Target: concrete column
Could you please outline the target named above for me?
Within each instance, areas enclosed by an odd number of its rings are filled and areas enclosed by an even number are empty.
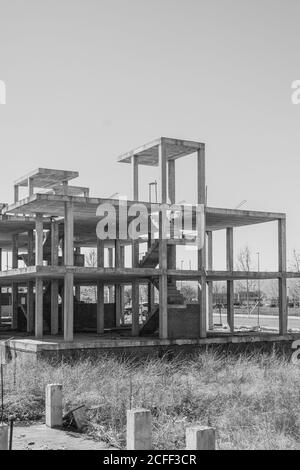
[[[148,315],[150,315],[154,306],[154,287],[152,283],[150,282],[149,281],[147,287],[148,293],[147,291],[148,299]]]
[[[57,222],[53,221],[52,220],[51,227],[51,265],[54,266],[58,266],[59,256],[58,250],[59,248],[59,226]]]
[[[138,166],[138,157],[137,155],[133,155],[131,159],[132,169],[132,181],[133,197],[133,201],[138,201],[139,195],[139,185]]]
[[[139,283],[135,279],[132,283],[132,336],[139,336]],[[137,240],[132,240],[132,268],[138,267],[139,261],[139,244]]]
[[[63,194],[66,195],[68,194],[68,181],[64,181],[62,182],[63,188]]]
[[[168,291],[167,268],[167,241],[165,237],[165,230],[166,216],[161,209],[159,216],[159,268],[161,272],[159,279],[159,335],[160,339],[164,339],[168,338]]]
[[[159,267],[161,271],[161,275],[159,277],[159,335],[160,339],[164,339],[168,338],[168,315],[167,292],[167,255],[166,224],[166,215],[160,210],[159,219]],[[167,203],[167,162],[166,149],[163,138],[158,149],[160,177],[160,199],[162,204]]]
[[[168,187],[169,199],[171,204],[175,204],[175,193],[176,195],[175,186],[175,160],[168,160]],[[172,245],[168,246],[168,265],[169,269],[176,269],[176,245]],[[170,226],[170,238],[174,240],[174,220],[172,220]]]
[[[46,387],[46,426],[53,428],[61,427],[63,423],[62,395],[62,384],[48,384]]]
[[[152,450],[152,439],[151,418],[151,414],[150,410],[140,409],[127,410],[127,450]]]
[[[115,287],[115,302],[116,320],[116,327],[120,327],[121,323],[121,286],[120,284],[116,284]]]
[[[35,250],[35,265],[38,266],[42,266],[43,264],[43,215],[41,214],[36,214],[36,229]]]
[[[139,285],[138,281],[133,281],[132,284],[132,336],[138,336],[139,334]]]
[[[137,281],[133,281],[132,286],[132,336],[139,336],[139,284]],[[138,163],[138,157],[135,155],[133,155],[131,160],[132,166],[132,196],[134,201],[139,201],[139,186]],[[132,267],[137,267],[139,262],[139,244],[137,240],[132,240]]]
[[[74,333],[74,294],[73,290],[74,284],[74,275],[70,272],[66,272],[64,279],[64,340],[67,342],[72,342]]]
[[[33,195],[34,193],[34,180],[33,178],[29,178],[28,181],[28,189],[29,197]]]
[[[65,266],[74,266],[74,225],[73,206],[71,202],[65,202],[65,212],[64,235],[64,262]]]
[[[97,283],[97,334],[101,334],[101,336],[104,332],[104,286],[103,282],[99,281]]]
[[[8,450],[8,425],[2,423],[1,425],[0,423],[0,451],[3,450]]]
[[[205,146],[203,143],[201,147],[198,151],[197,154],[197,198],[198,204],[206,204],[206,189],[205,168]]]
[[[12,284],[12,329],[15,329],[14,330],[18,328],[18,284],[14,282]],[[12,268],[17,270],[18,266],[18,235],[14,235],[12,241]]]
[[[97,267],[104,267],[104,241],[97,238]]]
[[[285,275],[287,269],[286,250],[286,219],[278,219],[278,255],[279,271],[281,275],[278,281],[279,305],[279,334],[283,335],[287,334],[288,324],[288,319],[287,296],[287,285]]]
[[[2,316],[1,312],[2,308],[2,288],[0,285],[0,324],[1,326]],[[0,271],[2,271],[2,248],[0,248]]]
[[[59,327],[59,322],[58,318],[59,314],[58,297],[59,293],[59,283],[58,279],[51,280],[51,335],[57,335]],[[59,244],[59,226],[57,222],[53,221],[51,224],[51,266],[58,266],[59,258],[58,248]]]
[[[235,332],[234,331],[234,285],[233,280],[229,280],[231,281],[227,281],[227,322],[230,328],[231,333]],[[226,253],[227,271],[233,271],[234,267],[233,265],[234,261],[233,246],[233,228],[226,228]]]
[[[213,320],[213,283],[214,282],[210,281],[207,283],[208,287],[208,324],[209,330],[213,330],[214,321]],[[213,270],[213,235],[212,231],[208,231],[207,234],[207,250],[208,254],[207,265],[208,270],[211,271]]]
[[[70,342],[74,341],[73,340],[74,306],[74,294],[73,290],[74,284],[74,274],[70,272],[66,272],[64,279],[64,340]],[[69,267],[74,265],[74,227],[73,204],[70,202],[65,202],[65,212],[64,235],[64,262],[65,266]]]
[[[80,302],[81,298],[81,291],[80,284],[76,284],[75,287],[75,298],[77,302]],[[80,255],[81,254],[81,250],[80,247],[76,247],[78,248],[75,248],[75,253],[76,255]]]
[[[125,299],[125,289],[124,285],[121,285],[120,288],[120,312],[121,324],[124,324],[124,319]],[[125,267],[125,247],[123,244],[120,248],[120,261],[121,267]]]
[[[32,266],[35,264],[34,249],[34,232],[33,230],[29,230],[28,233],[28,255],[27,264],[28,266]]]
[[[112,268],[113,266],[113,248],[109,247],[108,250],[108,267]],[[108,301],[109,303],[113,303],[113,295],[114,287],[111,285],[109,285],[108,288],[109,297]]]
[[[167,163],[166,148],[163,138],[158,148],[159,166],[160,178],[159,176],[160,184],[160,200],[162,204],[167,203]]]
[[[43,280],[40,278],[36,278],[35,288],[36,292],[35,299],[35,335],[36,339],[41,339],[43,336]]]
[[[34,282],[30,280],[27,284],[27,333],[33,333],[35,328],[34,309]],[[28,234],[28,252],[27,265],[32,267],[35,263],[34,250],[34,231],[29,229]]]
[[[98,280],[97,283],[97,334],[103,335],[104,331],[104,283]],[[98,238],[97,239],[97,267],[102,268],[104,267],[104,241]]]
[[[207,335],[206,308],[206,276],[205,272],[206,264],[206,251],[205,240],[204,245],[202,249],[198,250],[198,271],[200,271],[200,277],[198,285],[198,293],[200,316],[200,330],[199,332],[200,338],[205,338]],[[198,204],[202,204],[206,205],[205,164],[205,148],[204,143],[197,153],[197,200]],[[205,226],[204,228],[204,234],[205,232]]]
[[[215,430],[212,428],[204,426],[196,426],[194,427],[190,427],[186,429],[186,450],[215,450],[215,440],[216,442],[215,434]]]
[[[120,327],[121,321],[121,285],[119,284],[115,284],[115,299],[116,323],[116,327]],[[115,242],[115,266],[116,268],[120,268],[121,264],[120,240],[119,242],[118,238]]]
[[[14,185],[14,203],[18,202],[19,200],[19,187],[18,185]]]
[[[59,326],[59,307],[58,303],[59,289],[59,282],[58,280],[54,280],[52,281],[51,282],[51,335],[56,335],[58,334]]]
[[[34,283],[35,282],[31,281],[27,283],[27,332],[29,333],[33,333],[34,331]]]

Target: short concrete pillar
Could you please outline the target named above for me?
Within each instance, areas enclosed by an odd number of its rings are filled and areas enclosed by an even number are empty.
[[[48,384],[46,387],[46,426],[51,427],[49,428],[61,427],[63,422],[62,415],[63,417],[62,408],[62,384]]]
[[[140,409],[127,410],[127,450],[152,450],[152,439],[151,418],[151,414],[150,410]]]
[[[193,426],[195,427],[190,427],[186,429],[186,450],[215,450],[215,431],[213,428],[205,426]]]
[[[0,450],[8,450],[8,425],[4,424],[0,424]]]

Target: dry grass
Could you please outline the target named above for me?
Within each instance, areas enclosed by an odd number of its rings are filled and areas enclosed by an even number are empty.
[[[81,361],[73,364],[61,363],[55,366],[44,363],[17,368],[11,363],[5,367],[5,414],[14,415],[18,420],[36,421],[44,416],[44,391],[46,383],[63,383],[65,411],[84,402],[89,408],[89,433],[97,438],[119,447],[125,447],[126,410],[130,407],[143,407],[151,410],[153,418],[154,449],[183,449],[185,429],[190,424],[210,424],[216,428],[219,449],[300,449],[300,369],[283,358],[261,355],[249,357],[221,357],[208,352],[189,359],[178,358],[171,360],[166,359],[150,360],[138,363],[106,357],[96,361]]]

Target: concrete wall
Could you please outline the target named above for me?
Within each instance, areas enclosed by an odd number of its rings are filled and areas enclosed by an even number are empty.
[[[96,304],[78,303],[74,302],[74,331],[96,331],[96,311],[97,307]],[[104,328],[113,328],[116,324],[115,303],[110,304],[105,304],[104,309]],[[49,303],[44,303],[44,332],[50,332],[50,321],[51,309]],[[20,307],[18,310],[18,330],[26,332],[26,319]],[[59,329],[61,332],[62,325],[61,304],[59,307]]]
[[[195,338],[199,337],[200,321],[200,309],[199,305],[195,304],[191,304],[186,306],[186,308],[172,308],[168,307],[168,339],[189,338]]]

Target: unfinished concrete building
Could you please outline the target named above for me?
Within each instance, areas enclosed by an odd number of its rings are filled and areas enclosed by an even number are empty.
[[[96,232],[99,216],[97,209],[101,204],[108,203],[114,207],[117,215],[120,209],[120,200],[90,197],[89,189],[70,185],[79,174],[75,172],[39,168],[14,183],[14,203],[2,204],[0,220],[0,249],[2,270],[0,274],[1,300],[8,296],[11,307],[10,325],[4,326],[2,317],[1,338],[14,337],[9,343],[10,347],[19,353],[54,353],[73,350],[113,348],[120,349],[145,347],[151,349],[162,347],[206,344],[220,342],[292,340],[298,335],[288,334],[286,280],[297,275],[286,270],[286,214],[213,208],[206,205],[205,160],[205,147],[204,143],[166,138],[160,138],[119,157],[119,163],[127,163],[132,176],[132,200],[127,201],[127,210],[137,202],[142,202],[149,212],[149,226],[140,232],[140,238],[132,240],[121,233],[117,222],[115,239],[99,239]],[[168,239],[162,236],[160,203],[176,204],[175,172],[176,160],[192,154],[197,158],[197,201],[204,209],[205,246],[197,251],[197,269],[183,270],[177,268],[176,247],[195,243],[183,230],[175,236],[170,235]],[[242,334],[234,329],[234,281],[243,279],[278,279],[279,305],[278,334],[254,333]],[[233,253],[233,232],[235,227],[265,223],[270,221],[278,221],[278,270],[274,272],[243,272],[234,270]],[[229,330],[225,332],[215,331],[213,325],[212,287],[214,281],[227,281],[227,318]],[[156,204],[139,200],[139,165],[156,166],[159,172],[159,199]],[[227,267],[225,271],[213,271],[213,231],[226,229],[226,253]],[[198,302],[187,305],[178,287],[180,280],[196,281],[198,286]],[[124,324],[124,285],[131,285],[132,315],[130,324]],[[95,286],[97,293],[96,304],[91,304],[81,301],[80,290],[84,286]],[[140,320],[139,285],[147,286],[147,319]],[[96,266],[86,266],[83,249],[96,249]],[[154,210],[158,215],[157,235],[150,229]],[[4,252],[11,256],[11,267],[5,267]],[[191,222],[195,221],[197,205],[191,207]],[[105,302],[105,288],[115,293]],[[146,243],[146,253],[141,257],[141,245]],[[20,197],[20,188],[29,192],[25,197]]]

